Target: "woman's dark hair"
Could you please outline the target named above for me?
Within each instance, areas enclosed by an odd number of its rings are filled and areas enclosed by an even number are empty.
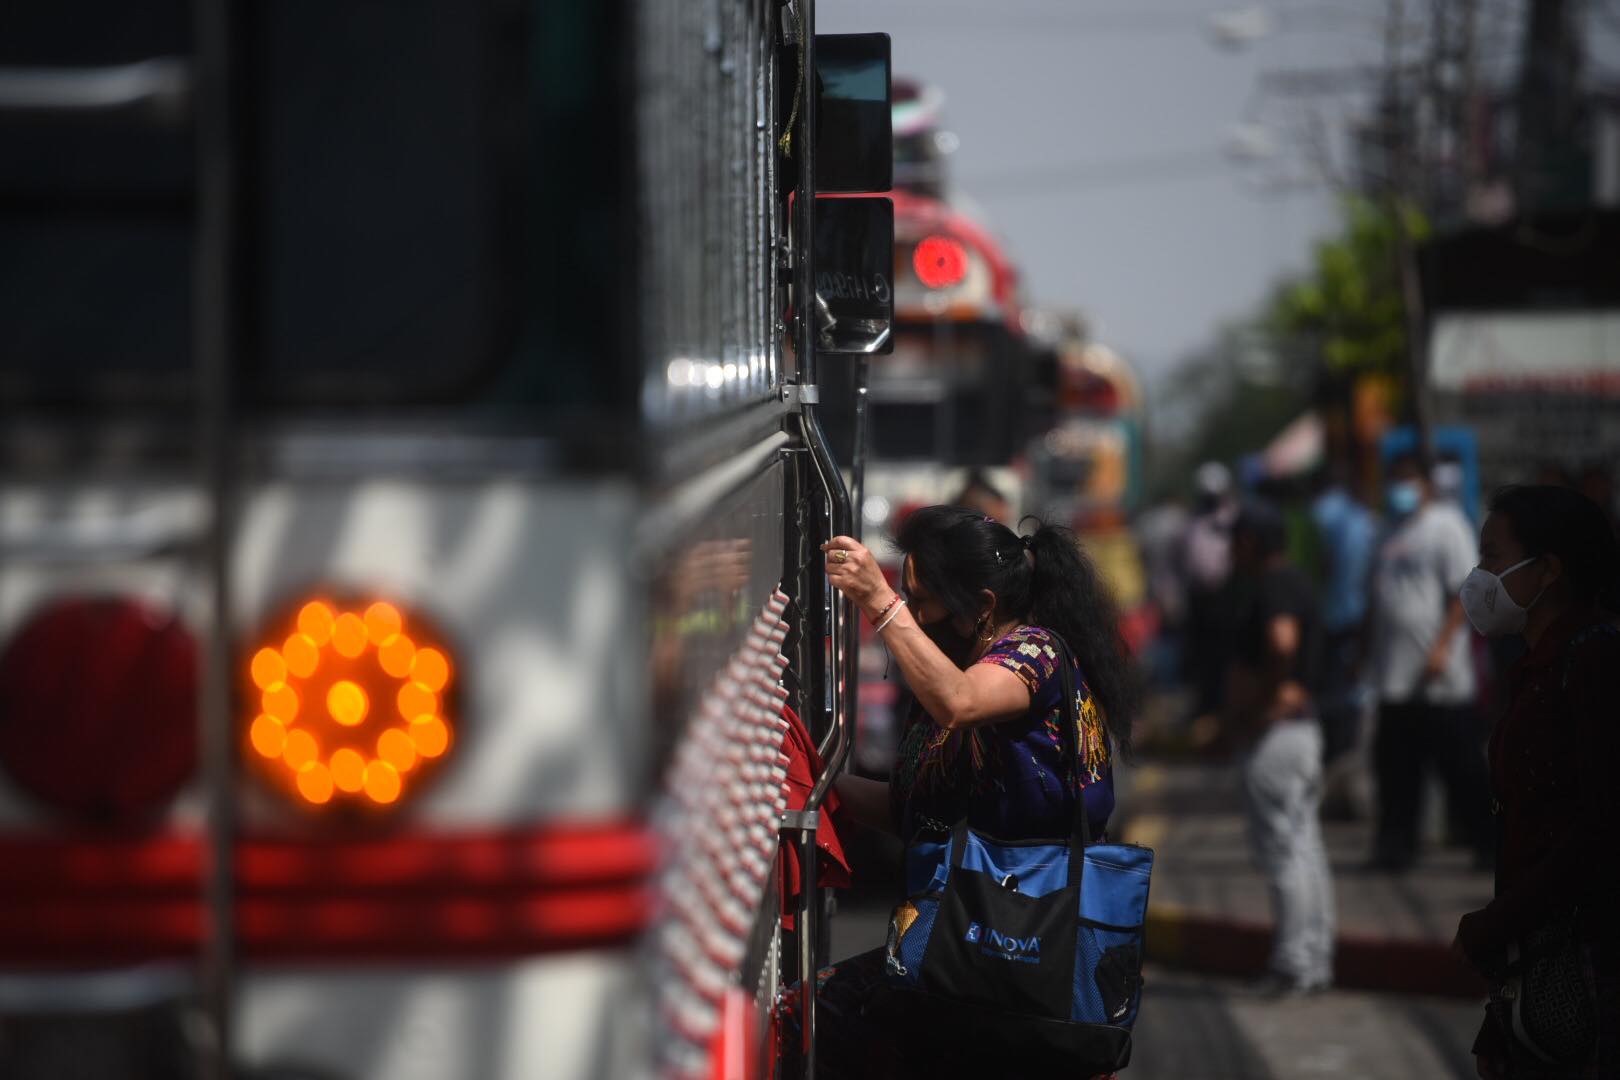
[[[989,589],[997,596],[997,614],[1058,633],[1070,647],[1104,716],[1108,732],[1115,745],[1128,753],[1138,694],[1134,668],[1120,632],[1117,607],[1109,590],[1070,530],[1037,522],[1035,531],[1026,537],[976,511],[964,507],[938,505],[916,510],[903,522],[895,542],[900,551],[911,558],[914,575],[952,615],[975,620],[982,603],[981,590]]]
[[[1232,532],[1234,544],[1245,537],[1253,543],[1255,556],[1267,558],[1283,553],[1287,547],[1287,527],[1285,518],[1271,503],[1251,499],[1244,503],[1233,526]]]
[[[1502,488],[1491,498],[1490,513],[1504,517],[1528,557],[1555,555],[1559,558],[1577,602],[1596,602],[1611,610],[1620,610],[1620,548],[1612,526],[1600,506],[1573,489],[1549,485],[1527,485]]]

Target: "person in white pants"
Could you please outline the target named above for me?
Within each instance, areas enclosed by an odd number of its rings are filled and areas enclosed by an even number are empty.
[[[1282,516],[1265,505],[1245,508],[1234,529],[1234,563],[1249,598],[1233,643],[1235,658],[1227,683],[1226,716],[1235,741],[1243,747],[1240,768],[1254,850],[1271,894],[1275,928],[1269,973],[1263,988],[1278,994],[1316,991],[1331,986],[1335,917],[1333,887],[1319,822],[1322,787],[1322,734],[1311,695],[1323,636],[1313,583],[1287,560]]]
[[[1316,718],[1278,720],[1270,726],[1242,761],[1242,775],[1254,848],[1270,888],[1276,925],[1271,954],[1269,987],[1281,992],[1309,992],[1331,986],[1335,915],[1333,887],[1320,827],[1322,733]]]

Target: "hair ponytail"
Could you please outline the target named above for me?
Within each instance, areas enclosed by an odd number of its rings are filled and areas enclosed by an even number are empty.
[[[1083,551],[1075,534],[1067,529],[1038,522],[1028,541],[1033,560],[1028,621],[1062,635],[1074,654],[1093,695],[1102,710],[1110,737],[1122,753],[1130,750],[1132,724],[1138,707],[1139,687],[1133,663],[1120,632],[1117,604],[1100,574]]]
[[[1120,633],[1117,604],[1071,530],[1038,522],[1035,532],[1025,537],[979,512],[963,507],[939,505],[922,508],[909,515],[897,533],[896,546],[912,559],[913,571],[948,612],[972,621],[978,617],[984,588],[996,594],[999,614],[1045,628],[1060,635],[1069,646],[1104,717],[1108,734],[1119,751],[1128,753],[1139,694],[1134,668]]]

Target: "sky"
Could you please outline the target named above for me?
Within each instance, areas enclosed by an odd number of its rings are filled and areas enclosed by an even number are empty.
[[[1257,92],[1261,71],[1337,67],[1379,59],[1382,4],[1367,0],[1295,0],[1270,6],[1273,31],[1244,50],[1222,49],[1208,31],[1209,16],[1257,5],[1234,0],[817,0],[817,28],[824,33],[885,31],[892,36],[894,75],[936,84],[946,93],[945,126],[961,138],[952,166],[958,194],[968,197],[1023,270],[1026,297],[1040,305],[1080,311],[1097,337],[1131,358],[1151,381],[1212,336],[1221,322],[1250,313],[1279,277],[1307,265],[1313,240],[1335,229],[1338,199],[1285,128],[1300,123],[1300,104],[1277,101]],[[1236,124],[1267,124],[1280,154],[1269,166],[1241,165],[1222,152]],[[1338,130],[1350,102],[1323,105],[1325,129]],[[1266,173],[1295,180],[1282,192],[1263,188]]]

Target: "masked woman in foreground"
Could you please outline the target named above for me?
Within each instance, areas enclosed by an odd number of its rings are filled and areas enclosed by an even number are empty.
[[[1493,985],[1492,1003],[1475,1048],[1480,1075],[1485,1078],[1620,1077],[1620,933],[1620,883],[1615,841],[1620,834],[1620,786],[1612,775],[1620,753],[1620,634],[1614,619],[1620,592],[1620,553],[1609,522],[1599,507],[1573,490],[1549,486],[1508,488],[1495,495],[1481,533],[1480,562],[1460,589],[1463,608],[1475,628],[1486,637],[1522,636],[1529,651],[1506,675],[1507,706],[1489,742],[1491,781],[1500,832],[1495,897],[1488,906],[1461,918],[1454,946]]]
[[[904,844],[921,830],[947,829],[965,815],[976,830],[1007,839],[1062,836],[1070,830],[1077,798],[1084,798],[1094,840],[1102,836],[1113,807],[1112,758],[1129,743],[1133,683],[1113,601],[1069,530],[1044,525],[1025,537],[975,510],[938,505],[913,512],[899,531],[897,546],[904,556],[899,593],[890,587],[871,552],[852,537],[834,537],[825,547],[827,577],[872,622],[915,698],[888,784],[851,775],[839,778],[839,797],[861,823],[896,833]],[[827,1076],[901,1076],[929,1069],[871,1018],[870,1004],[883,992],[881,948],[822,971],[818,991],[818,1068]],[[1058,635],[1075,657],[1074,684],[1080,696],[1078,731],[1082,762],[1076,770],[1062,734]]]

